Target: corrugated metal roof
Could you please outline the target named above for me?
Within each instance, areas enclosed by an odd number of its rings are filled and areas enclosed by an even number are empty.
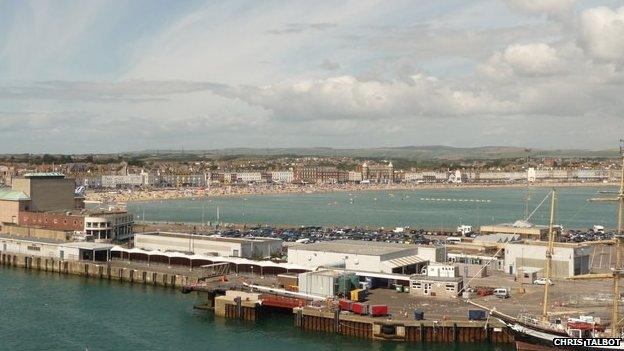
[[[428,261],[422,258],[417,255],[410,255],[412,256],[407,256],[393,259],[384,261],[381,263],[388,267],[395,268],[407,266],[424,262]]]
[[[23,200],[30,200],[30,198],[24,193],[20,191],[14,190],[10,188],[6,187],[0,187],[0,200],[16,201]]]

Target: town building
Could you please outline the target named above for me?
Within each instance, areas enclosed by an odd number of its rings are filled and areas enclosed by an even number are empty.
[[[365,162],[361,165],[357,166],[356,171],[362,173],[363,180],[367,180],[373,182],[383,183],[394,182],[394,167],[392,162],[385,164],[369,163]]]
[[[124,188],[139,187],[144,186],[148,184],[148,173],[142,173],[140,174],[114,175],[102,175],[100,183],[101,187],[106,188]]]
[[[271,181],[275,183],[292,183],[294,180],[294,172],[292,171],[275,171],[271,172]]]
[[[282,251],[282,240],[271,238],[227,238],[185,233],[160,232],[144,233],[134,235],[134,247],[146,250],[186,252],[214,256],[253,258],[268,258]]]
[[[361,172],[353,171],[349,171],[348,174],[348,181],[351,182],[360,182],[363,180],[363,176]]]
[[[338,240],[307,244],[293,245],[288,248],[288,263],[290,263],[315,269],[319,267],[338,267],[353,271],[376,272],[408,274],[417,273],[430,262],[434,262],[438,258],[441,262],[445,262],[444,251],[442,247],[427,246],[351,240]]]
[[[261,172],[239,172],[237,173],[236,174],[236,181],[240,183],[258,183],[263,181]]]
[[[348,178],[348,172],[340,170],[335,167],[296,167],[294,171],[294,181],[302,183],[339,183],[346,182]]]

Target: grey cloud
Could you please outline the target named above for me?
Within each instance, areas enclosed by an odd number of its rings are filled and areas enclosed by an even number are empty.
[[[276,35],[293,34],[297,34],[302,33],[308,31],[324,31],[332,28],[337,27],[337,24],[324,22],[317,23],[290,23],[281,28],[268,30],[266,32],[270,34]]]
[[[321,68],[325,70],[332,71],[339,69],[341,67],[340,64],[329,59],[325,59],[319,66]]]
[[[151,81],[129,80],[130,81],[112,82],[64,81],[47,81],[28,84],[0,86],[0,99],[35,99],[97,101],[143,102],[165,99],[173,95],[204,91],[216,91],[226,88],[221,84],[206,82],[170,81]]]

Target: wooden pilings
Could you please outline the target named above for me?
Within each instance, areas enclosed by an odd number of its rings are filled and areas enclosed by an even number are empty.
[[[494,327],[483,322],[458,322],[446,321],[442,323],[430,321],[387,321],[366,317],[355,317],[346,315],[334,314],[313,310],[308,312],[300,308],[295,310],[295,326],[301,329],[320,332],[332,332],[367,339],[383,339],[409,342],[470,343],[513,343],[513,336],[503,328]]]

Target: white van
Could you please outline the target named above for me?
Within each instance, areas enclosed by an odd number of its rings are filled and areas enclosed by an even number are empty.
[[[494,290],[493,295],[500,298],[505,299],[511,297],[507,288],[498,288]]]

